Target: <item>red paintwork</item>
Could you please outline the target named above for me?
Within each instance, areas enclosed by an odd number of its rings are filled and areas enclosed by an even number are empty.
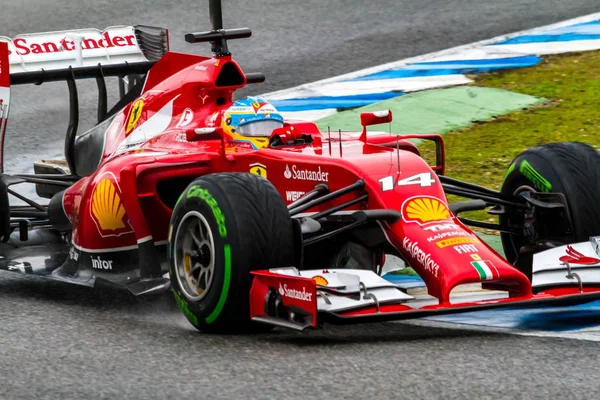
[[[8,43],[4,42],[0,42],[0,87],[4,88],[8,88],[10,85],[9,62],[8,55]]]
[[[564,287],[550,288],[546,289],[537,295],[546,295],[550,296],[557,297],[568,295],[572,295],[580,293],[590,293],[596,292],[600,291],[600,286],[589,286],[583,287],[581,292],[579,290],[579,288],[575,282],[572,286],[568,287]]]
[[[368,133],[365,144],[359,140],[359,132],[341,133],[341,143],[338,132],[321,134],[314,123],[291,123],[301,132],[311,134],[314,139],[313,145],[291,146],[274,149],[253,150],[242,147],[223,146],[222,138],[208,136],[203,140],[188,142],[185,135],[195,128],[216,127],[220,122],[219,112],[230,105],[234,90],[244,86],[245,82],[229,87],[215,87],[216,78],[223,68],[234,68],[242,72],[230,57],[208,59],[204,57],[169,53],[150,71],[141,98],[145,102],[141,109],[135,109],[135,100],[117,116],[107,131],[103,160],[97,171],[68,189],[64,197],[64,208],[73,223],[73,243],[83,249],[101,250],[135,246],[137,241],[151,239],[157,242],[166,240],[171,211],[159,198],[155,190],[158,182],[175,177],[194,177],[206,174],[227,171],[249,172],[251,163],[261,163],[267,171],[267,177],[278,189],[288,204],[296,199],[288,199],[286,192],[309,192],[317,183],[328,183],[331,192],[363,178],[369,200],[352,208],[401,210],[405,201],[416,196],[434,198],[442,204],[447,203],[444,191],[432,168],[418,155],[418,150],[407,141],[400,141],[400,152],[396,151],[395,135]],[[459,284],[480,282],[480,276],[470,262],[474,260],[469,253],[459,253],[452,244],[442,248],[436,244],[437,240],[427,241],[436,235],[431,226],[456,224],[451,230],[455,234],[444,239],[467,236],[481,259],[492,263],[499,275],[498,281],[510,286],[512,296],[527,296],[531,294],[529,281],[455,218],[449,214],[444,220],[425,223],[403,220],[393,224],[383,224],[390,241],[407,259],[425,280],[430,294],[440,299],[441,304],[448,304],[450,291]],[[103,179],[109,179],[115,187],[126,214],[119,229],[103,231],[92,213],[94,191]],[[423,173],[433,173],[435,183],[422,187],[418,185],[396,186],[384,192],[379,180],[391,175],[395,182]],[[131,149],[119,148],[137,135],[136,130],[141,127],[148,134],[160,128],[152,138]],[[299,170],[320,172],[321,181],[294,180],[294,172]],[[309,211],[317,211],[354,198],[354,194],[348,194],[335,201]],[[187,108],[194,113],[186,127],[176,127],[180,121]],[[127,129],[132,113],[140,113],[139,119],[128,133]],[[165,113],[166,123],[157,122],[161,108]],[[431,263],[423,262],[423,255],[428,255]],[[167,112],[172,101],[172,112]]]

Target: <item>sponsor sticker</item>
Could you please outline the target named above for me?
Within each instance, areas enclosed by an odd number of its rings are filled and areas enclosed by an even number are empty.
[[[177,128],[184,127],[188,125],[192,122],[194,114],[191,108],[186,108],[183,112],[181,116],[179,121],[176,126]]]
[[[450,238],[452,239],[447,239],[436,242],[436,244],[439,248],[443,248],[456,245],[470,243],[475,243],[476,245],[480,241],[476,238]]]
[[[499,278],[499,273],[496,267],[489,261],[474,261],[470,263],[475,269],[478,273],[481,280],[490,280]]]
[[[105,270],[112,270],[112,266],[113,260],[102,260],[100,256],[94,257],[95,256],[90,256],[90,257],[92,264],[92,268],[96,269]]]
[[[217,202],[207,189],[203,188],[198,185],[192,185],[188,190],[186,197],[188,198],[197,197],[203,200],[210,206],[219,229],[219,233],[222,238],[227,238],[227,230],[225,224],[225,217],[222,212]]]
[[[93,193],[90,207],[92,218],[96,225],[101,236],[119,236],[125,233],[133,232],[127,221],[124,207],[121,201],[119,191],[111,179],[104,178],[97,183]]]
[[[286,168],[284,174],[284,178],[289,179],[306,181],[310,181],[329,182],[329,173],[322,171],[320,166],[317,167],[317,170],[313,169],[304,168],[300,168],[295,165],[290,166],[286,164]]]
[[[425,230],[430,231],[435,233],[439,232],[443,232],[453,230],[458,230],[462,229],[459,225],[451,222],[447,223],[431,225],[422,228]]]
[[[472,259],[476,261],[480,261],[482,260],[480,255],[476,254],[472,254],[470,255]]]
[[[427,239],[428,242],[432,242],[443,239],[447,238],[464,237],[469,237],[472,235],[468,232],[464,231],[448,231],[446,232],[442,232],[438,233],[435,235],[428,238]]]
[[[12,50],[8,50],[10,55],[14,49],[16,54],[20,56],[59,53],[67,51],[74,51],[76,47],[74,41],[63,35],[67,32],[58,32],[55,34],[43,35],[37,34],[18,37],[8,43],[12,45]],[[110,49],[117,47],[132,47],[137,46],[135,35],[131,34],[125,34],[127,31],[106,31],[102,32],[94,30],[85,32],[82,42],[82,51]]]
[[[327,279],[322,276],[319,275],[312,277],[312,279],[317,285],[323,286],[327,286],[328,284],[328,283]]]
[[[295,201],[297,200],[305,194],[305,192],[301,191],[286,191],[286,200],[289,201]]]
[[[269,103],[263,102],[254,102],[250,105],[252,105],[252,109],[253,109],[255,114],[264,106],[268,104]]]
[[[267,178],[267,170],[266,166],[260,163],[254,163],[250,164],[249,169],[250,173],[256,175],[264,177],[262,178]]]
[[[77,262],[79,257],[79,253],[75,250],[74,246],[71,246],[69,252],[69,259],[70,259]]]
[[[243,140],[227,140],[228,144],[235,146],[239,148],[251,149],[255,149],[254,148],[251,142]]]
[[[403,217],[406,222],[414,222],[423,225],[435,222],[451,221],[451,214],[444,202],[436,197],[428,196],[417,196],[405,200],[401,208]]]
[[[592,265],[600,263],[600,259],[593,257],[589,257],[576,250],[571,246],[567,246],[566,251],[566,255],[560,257],[559,260],[566,263],[573,264]]]
[[[403,240],[403,247],[417,262],[421,264],[425,270],[429,272],[436,277],[438,276],[439,266],[431,257],[431,253],[426,253],[418,246],[418,242],[412,242],[407,236]]]
[[[207,123],[207,126],[211,127],[215,126],[217,118],[218,118],[219,114],[220,113],[216,112],[210,117]]]
[[[129,119],[126,130],[126,135],[127,135],[131,132],[138,122],[141,116],[142,111],[144,106],[144,100],[140,99],[139,99],[133,105],[131,110]]]
[[[539,173],[527,160],[523,160],[519,168],[519,172],[534,184],[536,188],[543,192],[550,192],[552,189],[552,184]]]
[[[466,254],[477,253],[478,251],[476,246],[472,244],[464,244],[460,245],[457,245],[453,247],[455,251],[459,254]]]
[[[281,284],[280,282],[279,289],[279,294],[283,297],[285,297],[302,301],[311,302],[312,300],[312,293],[307,292],[304,286],[301,291],[294,289],[289,289],[287,284]]]

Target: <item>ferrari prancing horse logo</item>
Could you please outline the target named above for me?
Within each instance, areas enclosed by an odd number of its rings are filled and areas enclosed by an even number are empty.
[[[144,104],[144,101],[141,99],[137,100],[132,107],[132,109],[130,115],[128,124],[126,130],[126,135],[128,135],[133,129],[140,119]]]
[[[257,114],[259,109],[269,103],[264,102],[260,102],[256,101],[258,102],[252,102],[252,104],[251,104],[255,114]]]
[[[255,175],[262,176],[263,178],[267,178],[267,170],[265,165],[258,163],[254,163],[249,165],[249,172]]]

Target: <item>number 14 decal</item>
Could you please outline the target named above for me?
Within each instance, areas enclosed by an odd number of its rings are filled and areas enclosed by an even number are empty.
[[[398,181],[396,186],[418,185],[422,187],[430,187],[435,183],[435,179],[433,178],[432,173],[428,172],[429,173],[421,173]],[[394,189],[394,176],[387,176],[378,180],[381,184],[382,191],[388,191]]]

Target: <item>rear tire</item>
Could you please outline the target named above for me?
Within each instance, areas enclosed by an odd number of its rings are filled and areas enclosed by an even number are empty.
[[[169,238],[169,272],[176,301],[189,321],[199,330],[206,333],[241,333],[267,329],[267,325],[251,323],[249,313],[249,295],[252,279],[251,270],[293,266],[295,258],[294,228],[285,203],[275,187],[265,178],[245,173],[219,173],[201,177],[193,181],[182,194],[172,214]]]
[[[592,147],[586,144],[578,142],[562,142],[548,144],[528,149],[515,158],[508,170],[501,188],[503,194],[512,195],[524,190],[546,192],[561,193],[565,195],[573,228],[571,234],[558,239],[563,242],[580,242],[589,240],[589,237],[600,234],[600,207],[596,204],[600,196],[600,153]],[[503,247],[507,260],[512,263],[517,263],[517,267],[531,278],[531,254],[527,255],[525,260],[518,260],[519,252],[522,246],[526,245],[528,241],[525,237],[506,233],[501,233]],[[504,226],[513,225],[519,225],[523,216],[516,214],[500,215],[500,224]]]

